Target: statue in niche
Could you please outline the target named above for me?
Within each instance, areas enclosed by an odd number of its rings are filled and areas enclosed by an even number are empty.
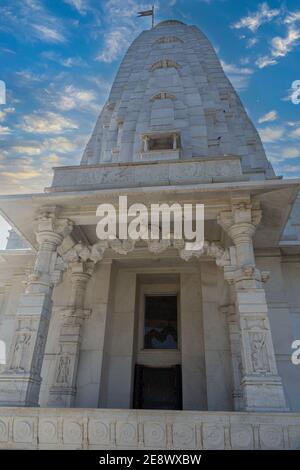
[[[61,356],[59,360],[57,376],[57,383],[68,383],[69,374],[70,370],[70,357],[68,356]]]
[[[26,356],[29,348],[30,340],[31,337],[30,334],[24,334],[26,333],[18,335],[14,349],[13,357],[11,367],[11,369],[18,370],[25,370]]]
[[[269,372],[269,364],[266,346],[266,333],[254,333],[251,344],[251,355],[253,367],[254,372]]]

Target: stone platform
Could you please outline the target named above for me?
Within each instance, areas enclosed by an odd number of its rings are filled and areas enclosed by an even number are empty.
[[[300,449],[300,414],[284,413],[258,413],[175,411],[101,409],[91,409],[75,408],[71,409],[41,408],[0,408],[0,449],[190,449]]]

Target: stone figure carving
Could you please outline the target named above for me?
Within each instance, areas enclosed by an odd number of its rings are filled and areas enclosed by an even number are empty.
[[[265,372],[269,371],[269,364],[266,345],[266,333],[254,333],[252,338],[251,345],[251,355],[253,368],[254,372]]]
[[[70,370],[70,357],[68,356],[61,356],[59,360],[56,383],[67,383],[68,381]]]
[[[30,340],[31,337],[30,334],[25,333],[23,334],[18,335],[14,349],[12,361],[11,365],[11,369],[20,370],[25,370],[25,366],[26,356],[29,348]]]

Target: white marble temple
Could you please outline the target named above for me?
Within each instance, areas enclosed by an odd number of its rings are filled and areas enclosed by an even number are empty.
[[[300,447],[300,367],[291,363],[292,342],[300,337],[300,265],[299,180],[284,180],[275,175],[256,131],[227,77],[209,41],[198,28],[170,19],[141,34],[130,47],[122,63],[79,166],[55,168],[52,186],[42,194],[0,196],[0,210],[14,226],[6,249],[0,252],[0,448],[99,449],[112,448],[217,449],[295,449]],[[182,248],[171,244],[163,249],[140,241],[127,249],[112,243],[100,246],[96,236],[96,208],[102,201],[117,205],[119,194],[128,195],[129,203],[200,202],[205,205],[205,249],[189,258]],[[177,344],[175,348],[152,350],[144,346],[145,295],[177,296]],[[179,410],[174,411],[174,397],[165,403],[155,401],[158,409],[146,410],[139,395],[135,372],[140,366],[156,369],[177,367],[176,405]]]

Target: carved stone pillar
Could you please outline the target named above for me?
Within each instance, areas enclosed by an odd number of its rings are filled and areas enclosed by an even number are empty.
[[[243,410],[243,393],[241,385],[242,375],[242,361],[241,356],[240,335],[240,331],[235,305],[235,299],[234,284],[230,282],[229,289],[229,301],[228,305],[223,305],[222,310],[225,314],[228,327],[230,351],[231,355],[232,375],[233,389],[232,393],[234,408],[235,411],[239,411]]]
[[[53,385],[50,390],[48,405],[58,407],[73,407],[75,401],[77,372],[80,350],[82,325],[85,318],[90,314],[90,310],[84,309],[84,302],[87,284],[92,274],[94,267],[94,261],[76,261],[70,263],[71,277],[71,292],[69,306],[62,310],[62,324],[59,339],[59,351],[56,361],[55,373]]]
[[[240,332],[240,344],[242,364],[242,373],[241,386],[243,393],[244,409],[248,411],[287,411],[287,407],[282,382],[278,374],[268,314],[268,308],[263,284],[266,279],[266,274],[256,269],[252,238],[261,219],[261,212],[258,206],[251,203],[249,198],[233,200],[231,210],[222,212],[219,216],[218,221],[234,242],[235,249],[231,249],[231,265],[224,267],[225,279],[232,284],[235,301],[236,316]]]
[[[38,224],[37,237],[39,247],[33,272],[29,277],[26,289],[20,300],[17,312],[17,325],[7,366],[0,376],[0,406],[38,406],[41,377],[40,376],[52,307],[52,293],[55,283],[59,281],[63,268],[63,264],[57,253],[57,248],[62,242],[65,236],[71,232],[73,224],[68,220],[56,218],[56,208],[42,208],[37,217]]]

